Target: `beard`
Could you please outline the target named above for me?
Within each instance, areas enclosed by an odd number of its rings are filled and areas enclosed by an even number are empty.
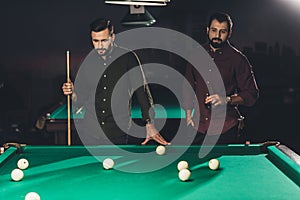
[[[96,50],[100,56],[106,56],[108,54],[109,50],[105,48],[97,48]]]
[[[106,56],[110,54],[112,49],[112,45],[111,45],[107,48],[96,48],[96,50],[100,56]]]
[[[216,48],[220,48],[225,45],[226,41],[227,40],[223,41],[219,38],[211,38],[213,39],[209,39],[209,43],[212,47]]]

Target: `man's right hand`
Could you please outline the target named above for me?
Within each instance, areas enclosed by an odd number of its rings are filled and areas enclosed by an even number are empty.
[[[194,127],[194,120],[193,122],[192,118],[186,118],[186,120],[187,126],[192,125],[190,126]]]
[[[186,120],[187,126],[192,125],[190,126],[194,127],[194,122],[192,118],[192,110],[186,110]]]
[[[71,95],[72,94],[74,90],[74,86],[72,82],[66,82],[68,83],[64,83],[62,87],[62,92],[63,90],[64,95]]]

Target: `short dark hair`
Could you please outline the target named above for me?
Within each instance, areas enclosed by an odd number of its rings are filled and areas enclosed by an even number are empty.
[[[95,20],[90,24],[90,30],[95,32],[99,32],[105,30],[107,27],[108,29],[111,35],[112,33],[113,35],[114,30],[113,26],[111,22],[111,20],[102,18],[99,18]]]
[[[233,23],[230,16],[228,14],[220,12],[215,12],[217,13],[212,14],[209,19],[208,24],[207,28],[208,27],[209,29],[213,20],[216,20],[221,23],[223,22],[227,22],[228,26],[228,31],[230,32],[232,31]]]

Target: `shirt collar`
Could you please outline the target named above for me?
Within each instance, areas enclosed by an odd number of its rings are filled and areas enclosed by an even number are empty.
[[[229,49],[230,49],[230,45],[229,41],[225,41],[227,42],[220,48],[215,51],[213,51],[213,50],[209,44],[208,42],[205,46],[205,48],[207,51],[208,52],[220,53],[225,52]]]

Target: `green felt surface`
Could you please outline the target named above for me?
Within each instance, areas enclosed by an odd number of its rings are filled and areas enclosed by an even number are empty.
[[[165,109],[161,107],[155,107],[155,118],[185,118],[185,113],[183,109],[179,107],[175,106],[169,106]],[[62,105],[56,109],[51,113],[49,113],[48,118],[51,119],[67,119],[67,113],[66,104]],[[71,117],[77,119],[82,119],[84,116],[85,112],[84,108],[79,110],[78,109],[74,109],[71,113]],[[131,118],[135,118],[137,119],[142,117],[142,114],[140,108],[141,107],[135,106],[132,109],[131,114]]]
[[[93,157],[83,146],[41,146],[24,146],[22,154],[15,154],[14,150],[6,151],[0,158],[0,199],[8,199],[12,200],[23,199],[28,192],[34,191],[40,194],[42,200],[79,199],[193,199],[299,199],[300,195],[299,186],[289,178],[273,163],[267,158],[267,154],[260,152],[260,147],[255,145],[251,146],[242,146],[226,146],[214,148],[207,157],[200,159],[198,155],[200,147],[191,147],[179,158],[169,165],[156,171],[145,173],[128,173],[120,170],[124,164],[131,165],[140,160],[131,157],[127,158],[120,154],[117,146],[90,147],[97,152]],[[160,162],[165,158],[179,152],[182,147],[171,146],[167,148],[167,153],[161,157],[155,154],[155,146],[118,146],[124,150],[139,153],[148,153],[152,158],[152,162]],[[24,171],[25,177],[21,182],[11,182],[10,173],[15,167],[19,158],[29,159],[30,167]],[[178,178],[177,164],[180,159],[188,161],[192,174],[189,182],[181,182]],[[110,156],[115,162],[115,168],[111,170],[103,170],[100,160]],[[219,159],[221,166],[219,170],[213,171],[207,167],[207,161],[213,157]],[[289,163],[290,159],[273,150],[273,154],[280,156],[274,160],[280,162],[284,160]],[[286,166],[285,170],[290,169]],[[289,166],[293,165],[291,161]]]

